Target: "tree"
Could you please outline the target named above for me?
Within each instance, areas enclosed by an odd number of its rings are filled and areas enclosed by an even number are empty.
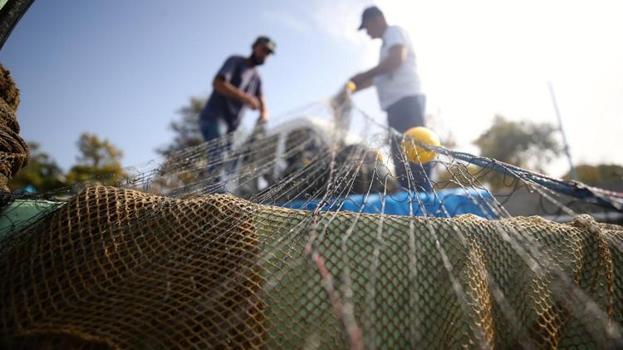
[[[126,176],[121,164],[122,151],[117,148],[106,139],[102,140],[96,135],[89,133],[83,133],[78,140],[77,144],[80,154],[77,158],[77,164],[70,169],[66,177],[68,184],[82,183],[92,181],[96,181],[99,183],[112,185],[118,183],[122,178]]]
[[[597,165],[579,164],[575,168],[579,181],[589,185],[604,187],[609,187],[608,185],[623,183],[623,167],[615,164],[601,164]],[[562,179],[570,180],[572,178],[570,173],[565,174]]]
[[[555,134],[558,130],[549,123],[535,123],[527,121],[510,121],[497,114],[490,128],[483,133],[474,142],[480,149],[481,155],[490,158],[543,173],[546,164],[563,153],[562,148]],[[486,182],[494,190],[517,185],[517,179],[496,172],[489,169],[480,169],[477,176],[481,182]]]
[[[28,189],[38,192],[46,192],[61,188],[65,186],[63,173],[61,169],[53,159],[46,153],[40,150],[40,144],[33,142],[29,142],[30,156],[28,163],[9,183],[10,191],[16,191]]]
[[[481,155],[525,168],[533,169],[540,172],[544,172],[544,165],[561,154],[562,148],[559,141],[555,138],[556,128],[550,124],[546,123],[536,123],[525,121],[518,122],[514,121],[510,121],[499,115],[496,115],[493,122],[492,126],[473,142],[480,148]]]
[[[194,97],[191,97],[187,105],[180,108],[177,113],[181,118],[173,120],[169,125],[169,129],[175,133],[172,142],[160,148],[156,149],[157,153],[164,157],[158,176],[152,180],[151,186],[161,192],[165,192],[168,190],[178,188],[191,184],[197,180],[197,176],[205,166],[205,159],[196,157],[188,157],[183,151],[202,144],[204,140],[199,128],[199,116],[205,104],[206,99]]]
[[[175,152],[199,145],[204,142],[199,126],[199,116],[205,104],[205,99],[195,97],[191,97],[188,105],[183,106],[177,113],[181,116],[181,119],[172,121],[169,125],[170,130],[174,131],[174,137],[171,143],[163,147],[156,150],[157,152],[165,157],[168,157]]]

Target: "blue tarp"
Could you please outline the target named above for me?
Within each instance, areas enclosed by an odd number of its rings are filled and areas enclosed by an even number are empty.
[[[379,214],[401,215],[406,216],[411,215],[408,207],[412,206],[413,215],[441,217],[454,216],[465,214],[474,214],[486,218],[492,218],[496,217],[491,209],[493,198],[490,192],[480,189],[445,189],[434,192],[419,192],[415,193],[405,192],[399,192],[385,195],[377,194],[362,195],[360,194],[347,196],[342,198],[333,198],[323,205],[322,211],[346,211]],[[309,210],[315,210],[319,204],[319,200],[295,200],[281,205],[286,208]]]

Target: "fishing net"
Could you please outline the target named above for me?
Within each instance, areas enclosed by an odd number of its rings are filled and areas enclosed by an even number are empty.
[[[16,111],[20,102],[19,91],[10,75],[9,71],[0,65],[0,191],[8,191],[7,182],[12,177],[25,165],[28,157],[28,148],[26,144],[19,135],[20,128],[16,118]]]
[[[210,195],[186,199],[161,197],[137,191],[98,186],[89,188],[37,223],[2,244],[2,333],[19,338],[64,334],[121,348],[324,348],[355,347],[404,348],[408,347],[443,348],[466,346],[507,348],[520,346],[553,347],[579,345],[602,347],[620,336],[618,324],[622,315],[621,245],[623,232],[619,226],[604,226],[585,215],[568,224],[557,224],[536,217],[486,220],[471,215],[452,219],[329,212],[312,212],[260,205],[228,195]]]
[[[600,348],[620,346],[623,315],[623,228],[598,221],[619,215],[623,197],[617,193],[553,179],[497,161],[438,147],[425,146],[439,153],[429,174],[421,163],[391,157],[391,142],[403,142],[401,135],[373,121],[342,95],[328,103],[318,103],[294,112],[273,129],[258,127],[248,138],[232,135],[173,153],[156,165],[141,169],[112,187],[97,185],[99,179],[42,197],[14,195],[0,221],[0,338],[4,347],[97,349],[278,348],[328,349],[339,348]],[[527,216],[511,205],[519,197],[546,211],[546,217]],[[502,190],[492,190],[490,176],[499,176]],[[395,167],[404,167],[406,178],[396,178]],[[320,123],[309,116],[330,116]],[[355,120],[360,127],[343,132]]]

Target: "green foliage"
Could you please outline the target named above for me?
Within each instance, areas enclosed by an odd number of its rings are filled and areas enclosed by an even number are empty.
[[[196,180],[196,174],[201,168],[205,167],[205,162],[201,162],[189,161],[182,156],[181,158],[179,152],[199,145],[204,142],[199,125],[199,116],[204,107],[206,100],[201,98],[191,97],[187,105],[183,105],[177,112],[180,117],[172,121],[169,125],[169,129],[174,133],[173,140],[168,144],[163,147],[156,149],[157,153],[164,157],[164,161],[161,170],[163,174],[167,173],[170,169],[174,169],[182,164],[187,171],[175,171],[175,176],[161,177],[152,182],[152,187],[158,188],[162,191],[192,183]]]
[[[606,184],[623,183],[623,167],[615,164],[604,164],[594,165],[582,164],[575,167],[579,181],[589,185],[602,186]],[[571,180],[571,174],[567,173],[562,179]]]
[[[480,155],[524,168],[531,169],[544,173],[545,165],[562,154],[563,149],[556,136],[558,130],[553,125],[546,123],[537,123],[526,121],[510,121],[497,114],[490,128],[483,133],[474,142],[480,149]],[[488,183],[492,190],[496,190],[515,185],[513,178],[485,169],[480,169],[477,176],[481,182]]]
[[[66,178],[68,184],[75,184],[89,182],[96,182],[101,184],[112,185],[117,183],[126,176],[122,167],[117,164],[110,164],[97,167],[78,165],[73,166],[67,174]]]
[[[536,123],[525,121],[518,122],[514,121],[510,121],[496,114],[492,126],[473,142],[480,148],[481,155],[525,168],[533,169],[542,173],[546,164],[557,157],[562,154],[562,148],[555,136],[557,129],[549,123]]]
[[[119,164],[123,153],[107,140],[100,140],[95,134],[87,133],[82,133],[77,143],[78,148],[81,154],[77,159],[79,165],[82,165],[97,168],[109,165]]]
[[[77,144],[80,154],[77,158],[77,164],[72,167],[67,174],[66,178],[67,184],[74,184],[95,181],[99,183],[113,185],[120,181],[123,177],[127,176],[124,171],[120,161],[122,156],[122,152],[107,140],[102,140],[94,134],[87,133],[83,133],[78,140]]]
[[[33,142],[29,142],[30,156],[28,163],[9,183],[10,191],[19,191],[31,186],[36,192],[47,192],[62,188],[70,185],[95,181],[99,183],[112,185],[117,183],[127,176],[121,164],[122,152],[107,140],[102,140],[92,133],[83,133],[76,144],[81,154],[77,157],[77,163],[64,175],[62,170],[48,154],[40,150],[40,144]]]
[[[189,103],[178,110],[178,114],[181,116],[181,119],[172,121],[169,126],[169,127],[174,133],[173,141],[169,144],[156,150],[160,154],[166,157],[177,151],[196,146],[202,143],[203,139],[199,127],[199,116],[205,104],[205,99],[191,97]]]
[[[18,174],[14,178],[9,181],[9,186],[12,191],[19,191],[31,185],[37,192],[45,192],[54,190],[65,186],[65,181],[62,170],[52,158],[46,153],[40,150],[39,143],[29,142],[30,154],[30,158],[26,167],[22,168]]]

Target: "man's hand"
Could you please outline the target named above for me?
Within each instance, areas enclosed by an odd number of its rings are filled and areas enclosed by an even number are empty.
[[[260,104],[259,100],[255,97],[251,95],[246,94],[243,100],[243,103],[253,110],[255,110],[259,109],[260,105]]]
[[[263,96],[262,96],[258,98],[259,104],[259,110],[260,114],[256,124],[260,125],[265,124],[268,120],[269,113],[268,112],[267,106],[265,100]]]
[[[363,72],[365,73],[360,73],[350,78],[349,80],[354,83],[356,87],[355,91],[351,91],[351,93],[354,93],[368,88],[372,86],[373,84],[373,80],[369,76],[368,72]]]
[[[268,117],[268,113],[266,112],[264,113],[260,113],[259,117],[257,121],[257,124],[263,124],[267,123],[269,118]]]
[[[398,44],[391,47],[389,51],[389,55],[375,67],[367,71],[358,74],[350,78],[350,80],[357,85],[357,92],[373,85],[373,79],[377,76],[391,72],[398,68],[406,61],[407,55],[407,49],[402,44]]]

